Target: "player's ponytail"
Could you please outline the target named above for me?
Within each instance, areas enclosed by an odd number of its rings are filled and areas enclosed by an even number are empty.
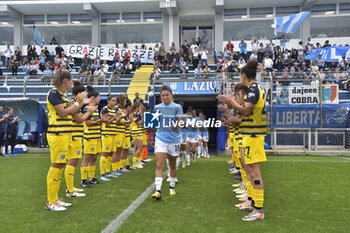
[[[254,80],[256,79],[257,67],[258,64],[256,60],[249,60],[247,64],[242,68],[241,69],[241,74],[245,74],[249,81],[250,80]]]
[[[72,90],[72,95],[75,96],[82,92],[86,91],[84,85],[83,85],[78,81],[74,81],[74,86]]]
[[[97,97],[99,96],[99,92],[95,90],[92,86],[88,85],[86,89],[87,89],[88,95],[87,97],[89,98],[92,97]]]

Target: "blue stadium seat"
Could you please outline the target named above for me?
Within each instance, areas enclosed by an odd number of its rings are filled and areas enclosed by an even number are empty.
[[[18,130],[16,140],[25,140],[23,139],[26,129],[27,129],[27,125],[25,121],[20,121],[18,125]]]

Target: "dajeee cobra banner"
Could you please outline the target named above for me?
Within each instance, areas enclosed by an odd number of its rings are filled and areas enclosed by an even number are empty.
[[[141,60],[142,63],[153,63],[154,52],[153,50],[149,50],[131,49],[125,48],[119,49],[111,47],[98,47],[87,45],[68,45],[66,54],[67,56],[71,56],[74,58],[82,58],[86,55],[85,54],[89,56],[91,59],[96,59],[94,58],[98,57],[102,60],[105,60],[112,61],[116,53],[117,53],[120,58],[121,58],[126,54],[128,54],[130,58],[131,63],[132,62],[136,59],[136,55],[138,55]]]

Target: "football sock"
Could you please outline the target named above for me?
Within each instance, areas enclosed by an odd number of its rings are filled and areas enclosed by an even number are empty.
[[[176,180],[176,178],[170,177],[170,186],[171,188],[175,188]]]
[[[74,190],[74,179],[75,167],[70,165],[67,165],[65,171],[65,179],[67,188],[70,193],[72,193]]]
[[[112,156],[108,156],[106,160],[106,173],[110,173],[111,171],[111,166]]]
[[[112,163],[112,171],[117,171],[118,169],[118,162],[114,162],[116,163]]]
[[[58,200],[58,196],[57,183],[61,182],[60,181],[59,178],[60,170],[59,168],[51,167],[50,168],[47,177],[47,193],[49,205],[50,205],[57,201]]]
[[[133,165],[134,167],[138,165],[138,157],[133,157]]]
[[[94,178],[95,176],[95,170],[96,166],[89,166],[89,178]]]
[[[57,182],[57,188],[56,186],[57,192],[56,190],[57,198],[58,200],[58,194],[61,182],[61,179],[64,168],[61,169],[59,169],[59,182]]]
[[[250,198],[254,199],[252,193],[253,186],[252,185],[251,181],[248,180],[246,184],[247,194],[248,192],[248,197],[252,197]]]
[[[187,163],[190,163],[190,155],[186,155]]]
[[[103,175],[105,174],[106,162],[107,159],[109,159],[103,156],[101,156],[100,161],[100,174]]]
[[[163,178],[161,177],[155,177],[155,181],[156,191],[160,191],[161,190]]]
[[[200,156],[201,154],[201,146],[197,146],[197,155]]]
[[[88,170],[89,167],[81,167],[81,179],[83,180],[87,180]]]
[[[176,162],[176,169],[178,170],[180,162],[180,157],[177,157]]]
[[[125,160],[125,166],[129,166],[130,164],[129,163],[129,159],[127,157]]]
[[[252,192],[253,194],[254,206],[256,209],[260,209],[263,208],[264,196],[264,190],[257,189],[253,189]]]
[[[247,177],[246,173],[242,167],[241,169],[241,173],[242,181],[243,183],[247,183]]]

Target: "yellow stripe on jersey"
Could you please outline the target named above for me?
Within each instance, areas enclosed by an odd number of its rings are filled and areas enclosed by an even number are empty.
[[[87,127],[86,122],[84,122],[84,139],[89,140],[96,139],[100,139],[101,137],[101,125],[100,123],[96,125],[92,126],[88,126]],[[88,119],[88,120],[95,121],[101,119],[100,116],[98,109],[96,109],[90,116]],[[84,108],[84,112],[86,112],[86,110],[90,107],[89,105]]]
[[[84,132],[84,122],[79,123],[77,122],[73,119],[72,120],[72,125],[73,129],[72,138],[73,140],[79,138],[83,138]],[[73,98],[72,97],[70,101],[71,105],[72,105],[77,101]],[[79,109],[78,114],[80,114],[82,113],[81,109]]]
[[[265,96],[265,90],[260,84],[254,83],[251,85],[256,85],[259,90],[259,96],[258,101],[254,106],[252,114],[249,116],[242,116],[242,121],[239,128],[240,129],[240,133],[244,136],[253,136],[251,137],[260,136],[265,136],[266,134],[266,117]]]
[[[132,126],[131,124],[128,126],[125,125],[125,137],[131,137],[131,130]],[[122,119],[122,120],[127,121],[131,120],[130,119],[130,117],[129,119],[130,115],[128,112]]]
[[[57,134],[55,135],[71,133],[73,132],[72,121],[72,117],[70,114],[64,117],[59,116],[51,102],[50,102],[48,98],[51,92],[53,91],[57,91],[60,93],[64,106],[64,108],[68,108],[70,105],[70,103],[66,95],[55,88],[54,88],[49,91],[47,98],[47,105],[49,113],[48,114],[49,120],[49,124],[47,132],[49,134]]]
[[[101,135],[108,136],[115,136],[117,133],[117,129],[116,127],[117,125],[115,120],[108,125],[107,126],[104,122],[103,124],[102,122]],[[102,113],[106,111],[106,110],[108,111],[109,119],[113,118],[114,117],[116,113],[116,109],[112,109],[107,106],[106,106],[102,108],[101,112],[101,116],[102,118]]]
[[[228,132],[234,134],[235,132],[235,128],[234,123],[233,125],[232,123],[228,125]]]
[[[142,136],[143,132],[143,124],[139,125],[136,124],[138,123],[135,123],[141,121],[142,121],[142,117],[141,113],[137,112],[135,113],[133,113],[132,116],[133,118],[137,118],[136,122],[133,122],[132,123],[132,134],[136,136],[136,137],[138,136]]]

